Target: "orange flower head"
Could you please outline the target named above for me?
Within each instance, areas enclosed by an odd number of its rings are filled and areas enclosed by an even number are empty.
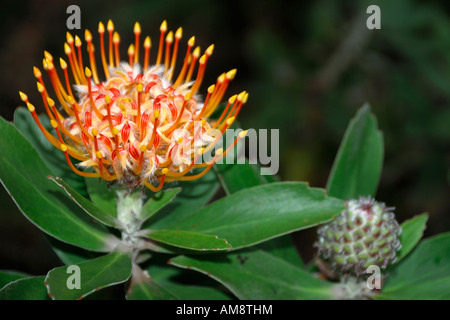
[[[52,134],[41,124],[34,108],[24,93],[20,92],[20,97],[27,105],[35,121],[48,140],[64,153],[68,164],[75,173],[87,177],[100,177],[108,181],[116,181],[131,188],[144,184],[153,191],[159,191],[165,182],[177,180],[191,180],[201,177],[246,134],[244,130],[226,150],[217,149],[211,161],[203,161],[202,155],[216,145],[220,138],[215,132],[222,134],[232,124],[249,95],[245,91],[229,98],[226,106],[218,120],[209,119],[224,97],[226,89],[236,73],[236,68],[217,77],[217,82],[209,87],[205,99],[198,94],[208,61],[214,50],[214,45],[209,46],[202,55],[199,47],[194,48],[195,38],[191,37],[187,43],[187,48],[182,65],[177,68],[176,62],[183,28],[167,32],[166,20],[161,24],[158,49],[155,64],[150,64],[151,38],[145,37],[141,50],[141,28],[138,22],[134,27],[135,42],[129,46],[127,62],[120,61],[120,37],[110,19],[106,27],[100,21],[98,29],[101,67],[97,67],[92,34],[87,29],[84,36],[88,53],[88,61],[83,60],[81,39],[68,33],[64,47],[67,60],[59,59],[60,72],[56,71],[55,61],[50,53],[44,52],[43,67],[47,74],[61,108],[57,107],[44,83],[41,71],[34,66],[34,73],[46,110],[56,134]],[[205,168],[200,173],[193,175],[188,173],[199,167]],[[105,80],[100,82],[99,70],[103,72]],[[71,157],[81,161],[75,166],[72,162]],[[70,76],[76,84],[71,87]]]

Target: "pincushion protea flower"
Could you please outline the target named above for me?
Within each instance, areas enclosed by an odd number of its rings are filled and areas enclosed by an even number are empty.
[[[143,184],[155,192],[161,189],[165,181],[182,180],[191,180],[201,177],[245,135],[243,130],[226,150],[218,148],[210,161],[204,161],[202,155],[213,148],[236,117],[249,95],[245,91],[228,99],[228,103],[217,121],[208,119],[222,100],[228,85],[236,73],[235,68],[219,76],[216,83],[208,88],[206,97],[203,101],[198,92],[204,76],[206,66],[215,46],[209,46],[201,57],[199,47],[194,48],[195,38],[191,37],[187,43],[187,49],[181,69],[175,78],[175,73],[179,44],[182,37],[182,28],[167,33],[166,20],[161,24],[158,50],[155,65],[150,65],[151,39],[147,36],[143,43],[143,66],[140,65],[140,41],[141,29],[138,22],[134,27],[135,43],[128,47],[128,62],[121,62],[119,49],[120,37],[110,19],[106,29],[100,21],[98,29],[101,65],[106,80],[100,82],[92,36],[88,29],[84,32],[87,45],[89,67],[85,67],[81,51],[82,43],[79,37],[67,33],[67,41],[64,45],[69,64],[61,58],[59,62],[63,75],[62,79],[58,74],[52,54],[44,52],[43,68],[47,72],[55,94],[62,108],[63,112],[56,105],[44,83],[41,71],[34,66],[34,74],[38,81],[37,86],[56,136],[47,131],[40,122],[33,105],[29,102],[26,94],[20,92],[21,99],[25,102],[35,121],[47,139],[57,148],[64,152],[68,164],[75,173],[87,177],[100,177],[108,181],[116,180],[132,189]],[[78,167],[95,169],[86,171],[80,170],[73,164],[71,158],[79,160]],[[204,167],[203,172],[193,175],[188,175],[191,169]],[[105,49],[105,31],[108,31],[108,58]],[[72,89],[69,77],[70,72],[76,84]]]

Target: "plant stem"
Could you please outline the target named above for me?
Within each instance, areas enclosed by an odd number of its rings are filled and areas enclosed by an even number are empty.
[[[127,189],[121,189],[117,190],[117,217],[120,229],[122,230],[122,241],[125,243],[134,247],[137,242],[138,238],[136,234],[139,230],[141,219],[140,219],[145,195],[140,188],[130,191]]]

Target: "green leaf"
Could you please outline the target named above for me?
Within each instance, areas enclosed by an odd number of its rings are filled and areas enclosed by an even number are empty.
[[[402,232],[400,236],[400,240],[402,245],[402,247],[397,254],[397,263],[401,260],[409,253],[410,253],[420,240],[426,227],[426,223],[428,219],[428,214],[422,214],[412,218],[405,221],[401,224]]]
[[[64,154],[55,148],[45,137],[33,119],[30,112],[25,107],[18,107],[14,114],[14,124],[18,131],[28,140],[38,153],[43,162],[49,167],[53,174],[60,177],[79,193],[84,197],[88,196],[85,183],[84,182],[84,178],[74,173],[67,164]],[[53,131],[48,118],[45,114],[38,117],[42,124],[49,132]]]
[[[399,263],[392,268],[391,272],[388,276],[379,296],[376,297],[379,299],[391,299],[414,300],[431,299],[435,300],[440,299],[450,299],[450,233],[444,233],[425,240],[418,244],[416,248]]]
[[[143,276],[138,272],[135,271],[136,266],[133,266],[133,275],[130,287],[131,290],[136,283],[143,287],[137,290],[147,292],[152,289],[153,295],[142,295],[134,299],[146,299],[159,300],[164,299],[168,296],[178,300],[229,300],[231,296],[226,289],[219,283],[197,272],[190,270],[186,270],[177,268],[167,265],[167,256],[163,255],[155,254],[152,258],[146,270],[146,274]],[[153,283],[149,286],[157,286],[158,291],[151,288],[146,288],[148,285],[148,274]],[[127,298],[129,298],[128,294],[133,292],[127,292]]]
[[[125,297],[129,300],[228,300],[230,297],[218,289],[212,287],[201,285],[180,284],[176,279],[182,277],[184,270],[171,267],[166,265],[162,266],[151,263],[149,268],[145,271],[140,270],[135,264],[133,267],[133,274],[130,286]],[[198,274],[191,270],[194,275]]]
[[[246,162],[242,164],[234,163],[236,164],[218,164],[214,166],[216,173],[221,184],[225,191],[228,195],[236,192],[243,189],[267,183],[267,180],[260,174],[258,166],[249,164],[247,159],[243,160],[240,160]]]
[[[1,182],[8,191],[23,214],[38,227],[50,235],[62,241],[95,251],[109,251],[110,246],[109,242],[114,241],[115,237],[109,234],[103,226],[88,218],[84,212],[72,201],[68,198],[60,188],[47,178],[51,173],[27,140],[19,133],[13,125],[2,118],[0,118],[0,172]]]
[[[175,300],[177,298],[163,288],[146,273],[137,266],[133,265],[132,280],[125,297],[129,300]]]
[[[228,243],[235,249],[252,245],[298,230],[329,221],[335,215],[342,211],[344,207],[343,201],[325,196],[324,191],[316,188],[309,188],[305,183],[297,182],[284,182],[258,186],[242,190],[215,202],[197,212],[186,217],[182,220],[167,227],[167,229],[181,230],[206,234],[215,235],[223,239],[227,239]]]
[[[332,299],[332,284],[313,277],[312,275],[293,265],[264,251],[260,250],[249,249],[243,251],[206,257],[202,256],[189,257],[187,256],[179,256],[172,259],[169,263],[178,267],[196,270],[213,278],[221,283],[240,299],[255,300],[263,300],[267,299],[278,300],[309,299]]]
[[[5,270],[0,270],[0,289],[2,288],[9,283],[22,278],[29,277],[29,275],[19,272],[15,271]]]
[[[89,196],[92,202],[99,208],[104,212],[115,218],[117,217],[117,197],[115,188],[113,186],[109,186],[104,180],[96,178],[85,178],[85,182]]]
[[[73,300],[82,298],[90,294],[103,288],[122,283],[129,279],[131,272],[131,259],[127,254],[119,252],[114,252],[95,259],[77,264],[80,272],[80,289],[68,289],[67,282],[72,283],[70,277],[76,273],[68,272],[68,266],[55,268],[48,273],[45,280],[49,294],[54,300]]]
[[[201,178],[193,181],[181,182],[177,183],[177,186],[181,187],[182,191],[174,199],[155,214],[145,223],[143,228],[158,229],[164,229],[169,225],[173,224],[187,216],[192,214],[201,209],[216,193],[220,185],[214,173],[211,169],[207,174]],[[195,170],[192,174],[196,174]]]
[[[158,281],[159,286],[174,297],[179,300],[230,300],[230,296],[219,290],[211,287],[203,286],[191,285],[187,285],[165,282]]]
[[[0,300],[50,300],[46,288],[44,284],[44,276],[38,276],[34,277],[22,278],[12,282],[3,287],[0,291]]]
[[[223,162],[227,162],[230,156],[234,157],[232,163],[215,164],[213,169],[224,190],[227,195],[234,193],[243,189],[271,182],[270,178],[273,176],[261,175],[261,168],[259,164],[250,164],[248,159],[243,156],[245,152],[245,144],[241,139],[228,154],[226,158]],[[237,136],[231,136],[223,135],[223,145],[231,145]],[[232,127],[236,130],[241,126],[235,122]]]
[[[357,198],[360,196],[374,196],[378,185],[381,173],[383,160],[383,140],[382,133],[378,130],[376,117],[370,113],[370,106],[366,103],[357,113],[354,119],[352,119],[346,131],[333,165],[327,185],[327,189],[330,196],[337,197],[344,200]]]
[[[226,164],[214,166],[218,178],[222,185],[222,186],[228,195],[247,188],[268,183],[275,182],[273,176],[262,176],[260,173],[260,166],[250,164],[246,158],[243,162],[241,158],[242,164],[239,164],[237,160],[235,164]],[[303,266],[303,264],[290,235],[286,235],[284,236],[275,238],[258,245],[258,248],[265,250],[271,254],[286,260],[298,266]]]
[[[296,248],[291,235],[289,234],[284,236],[278,237],[269,241],[264,242],[258,245],[257,248],[263,250],[272,255],[279,258],[284,260],[296,266],[301,268],[305,268],[304,264]]]
[[[153,195],[144,205],[142,209],[140,220],[145,221],[150,218],[156,213],[171,202],[181,190],[181,188],[176,188],[172,189],[167,189],[159,192]]]
[[[126,296],[127,300],[176,300],[177,298],[158,284],[158,283],[150,278],[146,278],[146,280],[139,283],[135,283],[131,284]]]
[[[232,248],[225,239],[221,239],[216,236],[186,231],[174,230],[166,230],[161,230],[150,231],[148,234],[144,235],[149,238],[169,245],[191,250],[208,251],[213,251],[228,250]]]
[[[81,248],[64,243],[51,237],[48,237],[48,241],[49,241],[51,245],[53,250],[61,261],[66,265],[72,265],[80,263],[89,260],[99,257],[101,254],[97,252],[89,251],[85,250]]]
[[[74,202],[88,214],[95,219],[100,222],[108,226],[112,227],[116,227],[116,222],[114,218],[110,215],[104,212],[98,208],[90,201],[85,198],[78,193],[60,178],[58,177],[51,177],[47,177],[55,182],[59,186],[65,191]]]

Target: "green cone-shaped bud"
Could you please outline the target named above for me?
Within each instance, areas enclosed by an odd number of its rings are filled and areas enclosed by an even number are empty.
[[[318,248],[318,254],[321,259],[331,264],[335,273],[342,275],[349,274],[360,276],[364,275],[367,268],[371,265],[376,265],[383,269],[389,265],[396,261],[396,253],[401,247],[399,236],[401,233],[401,228],[395,218],[391,208],[386,208],[384,203],[379,203],[369,197],[356,200],[350,200],[346,202],[346,209],[331,222],[323,226],[318,229],[318,240],[316,244]]]

